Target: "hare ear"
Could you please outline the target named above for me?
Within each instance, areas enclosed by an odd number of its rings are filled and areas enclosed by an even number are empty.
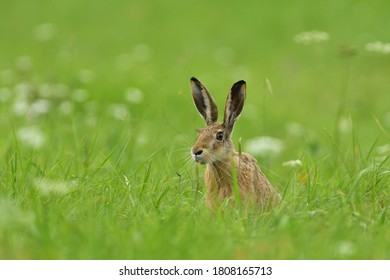
[[[246,82],[242,80],[235,83],[232,87],[230,92],[227,97],[225,108],[224,117],[224,125],[226,129],[227,134],[230,135],[233,130],[234,124],[240,115],[242,111],[244,105],[246,94]]]
[[[208,127],[212,123],[217,121],[218,115],[218,110],[215,101],[207,90],[201,83],[200,81],[193,77],[192,77],[190,81],[191,85],[192,96],[196,107],[201,116],[204,118]]]

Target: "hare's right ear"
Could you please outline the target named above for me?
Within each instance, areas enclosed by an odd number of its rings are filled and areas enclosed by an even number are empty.
[[[227,97],[225,108],[224,117],[224,123],[226,130],[227,135],[230,135],[232,133],[235,121],[239,118],[243,108],[246,96],[246,82],[242,80],[235,83],[232,87]]]
[[[204,118],[207,126],[217,121],[218,115],[218,110],[215,101],[207,90],[201,83],[200,81],[193,77],[192,77],[190,81],[191,85],[192,96],[196,107],[201,116]]]

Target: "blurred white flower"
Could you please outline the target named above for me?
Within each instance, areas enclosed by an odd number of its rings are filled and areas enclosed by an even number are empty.
[[[142,145],[144,145],[148,143],[149,142],[149,138],[148,135],[141,133],[139,134],[138,134],[136,139],[137,143],[137,144]]]
[[[50,22],[46,23],[45,23],[38,25],[34,28],[33,35],[36,40],[41,41],[48,41],[52,39],[56,34],[56,26],[52,23],[48,23]]]
[[[31,113],[33,115],[37,115],[46,114],[50,111],[52,104],[49,100],[45,99],[38,99],[31,104],[29,108],[29,113]]]
[[[17,137],[19,141],[22,145],[28,146],[34,149],[38,149],[43,147],[46,141],[46,138],[44,133],[37,127],[22,127],[17,130]]]
[[[388,144],[381,146],[377,147],[377,154],[380,155],[390,155],[390,144]]]
[[[88,91],[85,89],[74,89],[72,93],[72,100],[76,102],[85,102],[88,98]]]
[[[343,117],[341,118],[340,119],[338,125],[339,131],[343,133],[347,133],[351,132],[353,127],[351,118]]]
[[[302,161],[298,159],[296,160],[290,160],[282,163],[282,166],[285,167],[290,167],[294,168],[297,167],[301,167],[302,165]]]
[[[356,251],[356,247],[352,242],[346,241],[344,241],[340,243],[337,248],[337,251],[341,257],[347,257],[353,255]]]
[[[111,116],[118,120],[122,120],[120,121],[126,120],[129,116],[129,111],[126,105],[124,104],[112,104],[108,107],[108,111]]]
[[[0,88],[0,102],[2,103],[6,103],[10,100],[11,96],[11,90],[9,88],[5,87],[4,88]]]
[[[21,99],[16,99],[12,107],[12,110],[14,114],[18,116],[22,116],[26,114],[28,110],[29,106],[29,104],[27,100]]]
[[[390,43],[384,43],[380,41],[376,41],[376,42],[367,43],[365,47],[366,50],[370,52],[385,54],[390,54]]]
[[[137,104],[142,102],[143,98],[143,92],[138,88],[129,88],[125,90],[125,96],[126,100],[132,103],[133,103]]]
[[[15,87],[14,91],[16,96],[15,95],[14,103],[12,106],[12,110],[14,114],[18,116],[22,116],[26,114],[30,105],[30,98],[34,89],[32,85],[26,82],[21,82],[23,83],[18,83]]]
[[[280,140],[272,137],[266,136],[261,136],[263,137],[252,138],[254,139],[249,139],[246,143],[245,147],[247,152],[255,156],[277,156],[283,151],[284,145],[283,141]]]
[[[299,44],[303,44],[306,45],[314,43],[318,43],[328,41],[330,37],[328,33],[327,32],[312,30],[314,31],[304,32],[300,33],[294,36],[294,41]]]
[[[34,186],[40,194],[45,195],[64,195],[68,193],[73,190],[77,186],[77,182],[74,180],[69,181],[57,180],[53,180],[49,179],[39,178],[40,179],[35,179],[33,182]]]
[[[15,89],[16,97],[18,100],[28,100],[30,96],[34,90],[34,88],[30,83],[24,82],[22,82],[15,85]]]
[[[27,71],[31,70],[33,63],[33,61],[31,57],[29,56],[20,56],[16,61],[16,68],[21,71]]]
[[[9,199],[2,197],[0,200],[0,229],[8,229],[17,226],[24,226],[30,228],[30,230],[35,230],[35,216],[33,212],[29,211],[24,211],[17,202],[17,201]]]
[[[68,101],[65,101],[60,104],[58,110],[59,108],[59,112],[65,115],[69,115],[73,113],[74,109],[74,104],[72,102]]]

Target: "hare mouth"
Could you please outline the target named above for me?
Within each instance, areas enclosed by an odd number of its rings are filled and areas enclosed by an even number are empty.
[[[192,154],[192,157],[194,161],[200,164],[206,164],[207,162],[202,156],[198,155]]]

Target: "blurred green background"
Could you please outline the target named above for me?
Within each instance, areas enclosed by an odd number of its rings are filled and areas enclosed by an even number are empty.
[[[388,168],[390,119],[390,22],[388,1],[191,1],[1,1],[0,23],[0,212],[19,211],[21,217],[13,227],[7,214],[0,214],[0,258],[388,258],[389,208]],[[204,125],[194,107],[189,90],[189,78],[198,77],[213,95],[222,111],[227,92],[235,81],[245,79],[248,85],[246,106],[233,134],[234,142],[242,138],[243,150],[254,153],[263,169],[279,191],[285,195],[285,205],[275,213],[253,216],[249,226],[239,214],[215,220],[199,197],[194,196],[195,184],[194,165],[189,163],[189,150],[195,138],[195,129]],[[284,161],[302,160],[302,166],[295,170],[282,165]],[[264,148],[256,147],[264,136],[272,142]],[[367,229],[367,236],[355,237],[361,230],[361,222]],[[317,234],[320,238],[308,246],[305,240]],[[89,242],[91,233],[96,231],[96,223],[101,231]],[[310,220],[311,211],[323,216]],[[320,243],[320,239],[329,239],[333,245]],[[172,229],[176,223],[183,223],[178,231]],[[129,195],[123,186],[134,186]],[[281,145],[276,150],[271,147],[275,141]],[[63,245],[57,243],[56,238],[67,240]],[[219,239],[229,229],[224,243]],[[99,245],[103,246],[101,253],[93,250]],[[60,224],[64,224],[55,233],[51,230]],[[32,218],[26,222],[23,217],[30,213]],[[317,220],[327,219],[327,227]],[[251,253],[252,246],[260,249]],[[382,227],[376,229],[376,220]],[[346,223],[353,216],[351,224]]]

